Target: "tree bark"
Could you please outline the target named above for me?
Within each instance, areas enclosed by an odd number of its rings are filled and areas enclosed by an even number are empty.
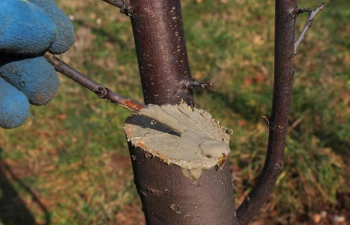
[[[130,0],[131,14],[131,19],[135,41],[141,79],[145,103],[161,105],[166,103],[177,104],[182,100],[193,107],[194,104],[192,90],[187,89],[183,85],[185,81],[191,80],[190,70],[185,41],[182,18],[180,0]]]
[[[284,162],[284,153],[288,120],[289,113],[291,102],[291,98],[293,79],[295,70],[294,59],[295,26],[295,22],[297,15],[297,7],[296,0],[275,0],[275,54],[274,77],[274,89],[273,96],[271,117],[266,119],[269,126],[269,137],[267,151],[267,155],[263,171],[256,186],[248,195],[237,211],[237,218],[240,225],[246,225],[258,212],[272,192],[278,177],[282,169]]]
[[[213,168],[205,171],[197,182],[184,177],[179,167],[175,165],[168,165],[156,157],[149,157],[149,153],[140,148],[129,145],[133,166],[135,183],[143,205],[147,225],[192,225],[196,224],[211,225],[236,225],[235,203],[231,178],[228,161],[222,169]],[[193,107],[194,103],[192,90],[186,87],[185,83],[191,81],[191,77],[185,41],[182,19],[180,0],[129,0],[128,13],[131,18],[145,103],[150,104],[178,104],[182,101]]]
[[[136,186],[141,199],[147,225],[194,225],[198,224],[209,225],[237,225],[234,205],[235,201],[234,195],[232,189],[232,182],[228,163],[227,162],[221,170],[212,169],[203,171],[201,178],[198,180],[191,180],[185,177],[178,166],[172,164],[168,165],[158,158],[152,156],[139,147],[134,147],[129,143],[130,152],[132,159],[135,181]],[[133,116],[128,119],[127,123],[132,123]]]

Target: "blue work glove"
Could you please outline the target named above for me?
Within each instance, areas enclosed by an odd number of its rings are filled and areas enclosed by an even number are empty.
[[[47,51],[49,51],[54,54],[59,54],[68,50],[74,44],[74,32],[73,27],[69,19],[56,4],[54,0],[0,0],[0,126],[4,128],[12,128],[22,125],[29,115],[29,103],[35,105],[42,105],[46,104],[54,97],[57,92],[59,84],[58,78],[53,67],[41,56]]]

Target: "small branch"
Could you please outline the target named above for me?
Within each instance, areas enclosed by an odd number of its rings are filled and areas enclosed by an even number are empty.
[[[211,87],[213,86],[211,82],[200,82],[193,80],[186,80],[183,82],[183,86],[188,89],[193,89],[195,87],[199,87],[203,88],[203,89],[207,87]]]
[[[103,1],[119,8],[122,8],[124,4],[124,0],[101,0]]]
[[[131,13],[132,10],[130,4],[128,0],[101,0],[103,1],[119,8],[120,8],[120,12],[128,16],[132,16]]]
[[[262,119],[264,119],[264,120],[269,128],[269,129],[273,129],[272,122],[271,124],[270,119],[268,115],[264,115],[263,117],[262,115]]]
[[[140,103],[127,98],[115,93],[109,89],[98,83],[90,79],[69,65],[59,59],[50,53],[46,53],[44,56],[47,61],[54,67],[56,71],[61,73],[66,76],[88,89],[93,92],[101,98],[109,101],[126,109],[130,110],[134,112],[138,112],[142,109],[148,107]]]
[[[312,9],[308,7],[309,8],[301,8],[297,10],[297,14],[301,14],[302,13],[307,12],[311,13],[313,10]]]
[[[309,8],[302,9],[298,9],[297,14],[299,14],[305,12],[310,12],[310,15],[301,33],[297,39],[294,45],[294,52],[295,56],[297,54],[297,50],[300,44],[304,39],[306,37],[306,33],[309,28],[310,28],[317,13],[323,9],[325,4],[326,3],[323,3],[314,10],[313,11]]]
[[[288,135],[293,131],[298,124],[300,124],[300,122],[302,122],[304,118],[304,116],[303,116],[299,118],[294,122],[293,123],[290,127],[287,132]]]

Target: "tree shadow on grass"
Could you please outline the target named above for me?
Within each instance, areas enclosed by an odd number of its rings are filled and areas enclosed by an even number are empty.
[[[338,137],[334,132],[336,132],[336,131],[318,130],[315,133],[318,138],[323,142],[326,147],[329,147],[335,152],[339,155],[343,156],[344,157],[350,157],[350,151],[349,153],[350,146],[350,142],[344,139]]]
[[[32,190],[22,181],[16,176],[8,165],[4,161],[1,157],[2,150],[0,147],[0,221],[4,225],[38,225],[35,220],[33,215],[28,208],[17,191],[12,184],[14,182],[18,184],[25,192],[31,196],[32,200],[41,210],[44,214],[45,223],[41,225],[49,225],[51,222],[50,214],[47,209]],[[11,181],[7,178],[10,177]]]
[[[261,117],[262,116],[270,113],[269,105],[271,105],[271,101],[272,95],[268,94],[256,94],[247,92],[247,93],[244,92],[230,96],[226,94],[219,91],[208,89],[205,94],[210,95],[214,102],[220,102],[222,106],[238,114],[243,118],[248,121],[255,123],[263,121]],[[197,93],[200,94],[202,93]]]

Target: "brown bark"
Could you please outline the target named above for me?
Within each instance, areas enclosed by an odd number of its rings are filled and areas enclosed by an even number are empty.
[[[182,100],[190,105],[194,106],[192,90],[183,87],[185,81],[191,80],[191,76],[190,71],[185,41],[182,19],[180,0],[130,0],[130,11],[140,73],[145,102],[147,104],[155,104],[160,105],[168,103],[173,104],[177,104]]]
[[[216,225],[232,225],[237,224],[234,209],[235,198],[232,189],[232,182],[230,178],[229,165],[225,164],[223,170],[217,170],[213,169],[204,171],[201,178],[197,181],[193,181],[183,176],[178,166],[164,164],[158,157],[150,158],[145,157],[145,153],[142,149],[130,147],[133,158],[132,163],[135,174],[136,184],[142,203],[147,225],[193,225],[197,224]]]
[[[129,146],[133,166],[135,183],[143,205],[147,225],[182,225],[203,224],[213,225],[217,224],[224,225],[237,225],[235,214],[235,203],[230,172],[228,162],[222,170],[214,168],[204,171],[199,181],[193,181],[183,176],[179,167],[175,165],[167,165],[156,157],[150,157],[142,149]],[[183,101],[192,107],[194,103],[192,90],[186,85],[191,79],[182,20],[180,0],[130,0],[129,14],[131,19],[134,35],[145,104],[177,104]]]
[[[240,225],[246,225],[258,212],[272,192],[278,177],[282,169],[284,161],[284,153],[288,119],[291,101],[292,86],[295,69],[294,60],[295,23],[297,15],[297,9],[296,0],[275,0],[276,13],[275,18],[275,52],[274,87],[271,117],[267,118],[269,126],[269,136],[266,159],[263,171],[256,186],[248,195],[237,211],[237,218]]]

